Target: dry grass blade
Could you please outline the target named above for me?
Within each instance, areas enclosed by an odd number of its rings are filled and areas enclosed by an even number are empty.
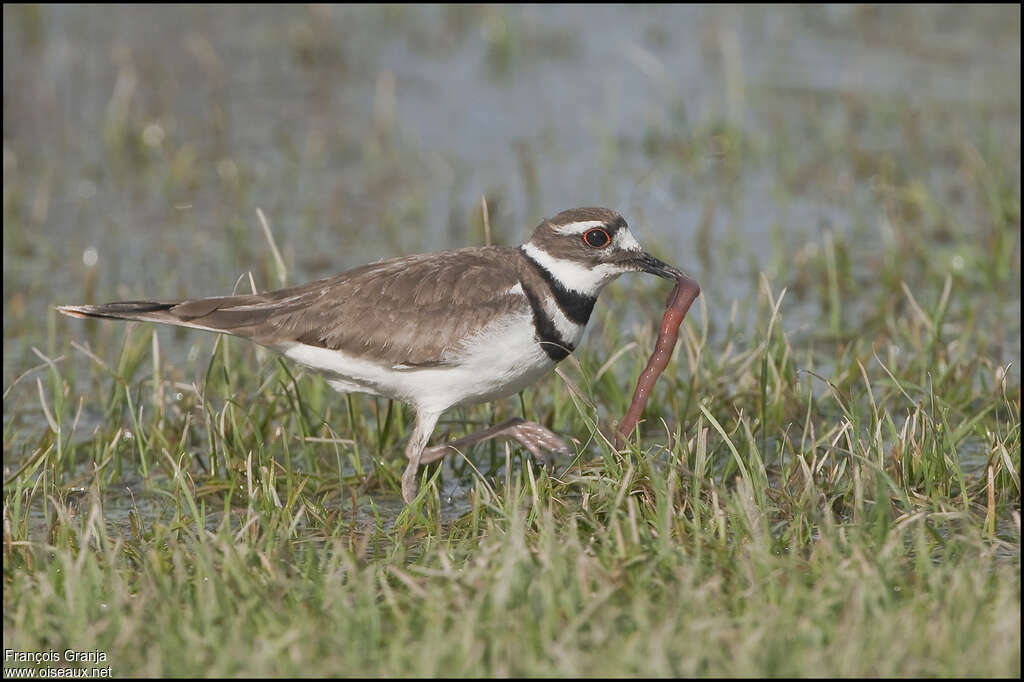
[[[275,262],[280,286],[285,286],[287,281],[287,269],[277,245],[267,220],[262,210],[258,207],[256,210],[261,227],[271,249]]]

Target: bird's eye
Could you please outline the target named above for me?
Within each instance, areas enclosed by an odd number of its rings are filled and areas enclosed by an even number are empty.
[[[583,237],[584,242],[591,248],[601,248],[605,246],[611,241],[608,232],[600,228],[587,231]]]

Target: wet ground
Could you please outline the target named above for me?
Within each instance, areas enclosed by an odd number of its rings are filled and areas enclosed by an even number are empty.
[[[483,243],[479,198],[486,195],[496,242],[518,244],[541,218],[576,205],[605,205],[622,211],[646,246],[697,276],[720,334],[733,301],[748,314],[760,271],[792,290],[782,314],[794,336],[821,322],[820,301],[800,294],[800,264],[815,254],[827,230],[851,249],[866,253],[894,239],[887,191],[918,192],[922,212],[937,204],[951,231],[985,234],[986,206],[964,188],[963,148],[974,147],[981,158],[1006,160],[1020,188],[1020,12],[1018,7],[734,7],[606,6],[155,7],[4,6],[4,388],[40,360],[30,350],[63,348],[53,337],[54,304],[229,293],[248,269],[262,289],[279,285],[272,259],[256,218],[257,207],[267,214],[295,284],[380,258]],[[161,330],[162,353],[198,378],[212,340],[197,354],[190,336]],[[1020,357],[1019,291],[994,304],[1004,312],[1007,363]],[[954,271],[976,264],[976,255],[936,250]],[[656,284],[624,280],[615,287],[650,295]],[[34,399],[34,383],[27,381],[4,399]],[[934,299],[943,282],[912,282]],[[851,300],[846,312],[854,318],[868,301]]]

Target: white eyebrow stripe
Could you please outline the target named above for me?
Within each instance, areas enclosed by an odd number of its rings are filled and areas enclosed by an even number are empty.
[[[641,251],[642,248],[640,244],[632,234],[628,228],[622,228],[616,232],[613,242],[617,249],[629,251]]]
[[[581,234],[595,227],[605,227],[605,222],[597,220],[580,221],[554,227],[555,232],[566,235]]]

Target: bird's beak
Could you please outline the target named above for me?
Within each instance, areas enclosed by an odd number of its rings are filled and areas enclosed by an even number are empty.
[[[646,252],[642,252],[639,256],[634,259],[633,263],[641,270],[669,280],[675,281],[684,275],[681,271]]]

